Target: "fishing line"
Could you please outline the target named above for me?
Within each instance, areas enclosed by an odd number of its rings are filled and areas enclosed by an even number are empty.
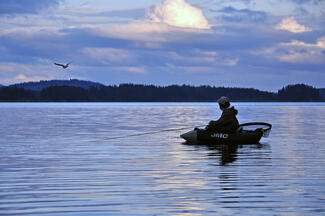
[[[196,127],[191,126],[191,127],[175,128],[167,129],[158,131],[154,131],[142,133],[126,135],[125,136],[113,137],[107,138],[103,140],[110,140],[126,138],[131,137],[147,135],[155,134],[160,133],[167,132],[178,131],[188,129],[192,129]],[[202,127],[207,125],[203,125],[201,126],[195,126],[198,127]]]
[[[191,127],[174,128],[157,131],[153,131],[142,133],[126,135],[125,136],[111,137],[104,139],[105,140],[112,140],[125,138],[132,137],[147,135],[155,134],[159,133],[177,131],[181,131],[181,130],[197,128],[206,126],[207,125],[203,125],[199,126],[195,126],[197,127],[189,126]],[[269,127],[267,129],[263,129],[263,134],[266,138],[272,127],[272,125],[267,123],[257,122],[253,122],[251,123],[247,123],[239,125],[241,127],[257,125],[261,126],[261,125]]]

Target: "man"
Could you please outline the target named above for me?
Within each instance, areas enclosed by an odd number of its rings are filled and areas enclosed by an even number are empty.
[[[206,128],[206,130],[224,133],[235,133],[239,126],[239,123],[236,117],[236,116],[238,112],[234,107],[230,107],[230,102],[228,98],[224,96],[218,100],[219,107],[222,111],[222,114],[220,118],[216,121],[210,121]]]

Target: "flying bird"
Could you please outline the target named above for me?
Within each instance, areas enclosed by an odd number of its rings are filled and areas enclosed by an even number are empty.
[[[73,63],[71,62],[68,63],[64,65],[65,64],[54,63],[55,65],[60,66],[64,69],[68,68],[69,66],[69,64]]]

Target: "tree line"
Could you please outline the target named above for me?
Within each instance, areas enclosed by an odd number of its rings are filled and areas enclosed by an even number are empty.
[[[123,84],[116,86],[94,86],[87,89],[81,87],[67,86],[53,86],[44,88],[40,91],[26,90],[24,88],[12,87],[0,87],[0,101],[5,102],[27,101],[40,102],[215,102],[220,96],[228,96],[232,101],[245,102],[290,101],[294,102],[305,101],[322,101],[318,89],[304,84],[289,85],[281,89],[276,93],[268,92],[250,88],[231,88],[221,87],[201,86],[197,87],[186,85],[173,85],[165,87],[150,85]]]

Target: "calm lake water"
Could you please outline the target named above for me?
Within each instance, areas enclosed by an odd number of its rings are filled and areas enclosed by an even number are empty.
[[[242,123],[255,121],[270,122],[273,126],[270,136],[262,139],[260,145],[234,146],[207,146],[185,145],[179,135],[187,130],[165,132],[149,135],[116,139],[109,139],[113,137],[168,129],[202,125],[213,119],[217,119],[220,113],[215,103],[0,103],[0,215],[159,215],[309,215],[325,215],[325,103],[233,103],[239,111],[238,119]]]

